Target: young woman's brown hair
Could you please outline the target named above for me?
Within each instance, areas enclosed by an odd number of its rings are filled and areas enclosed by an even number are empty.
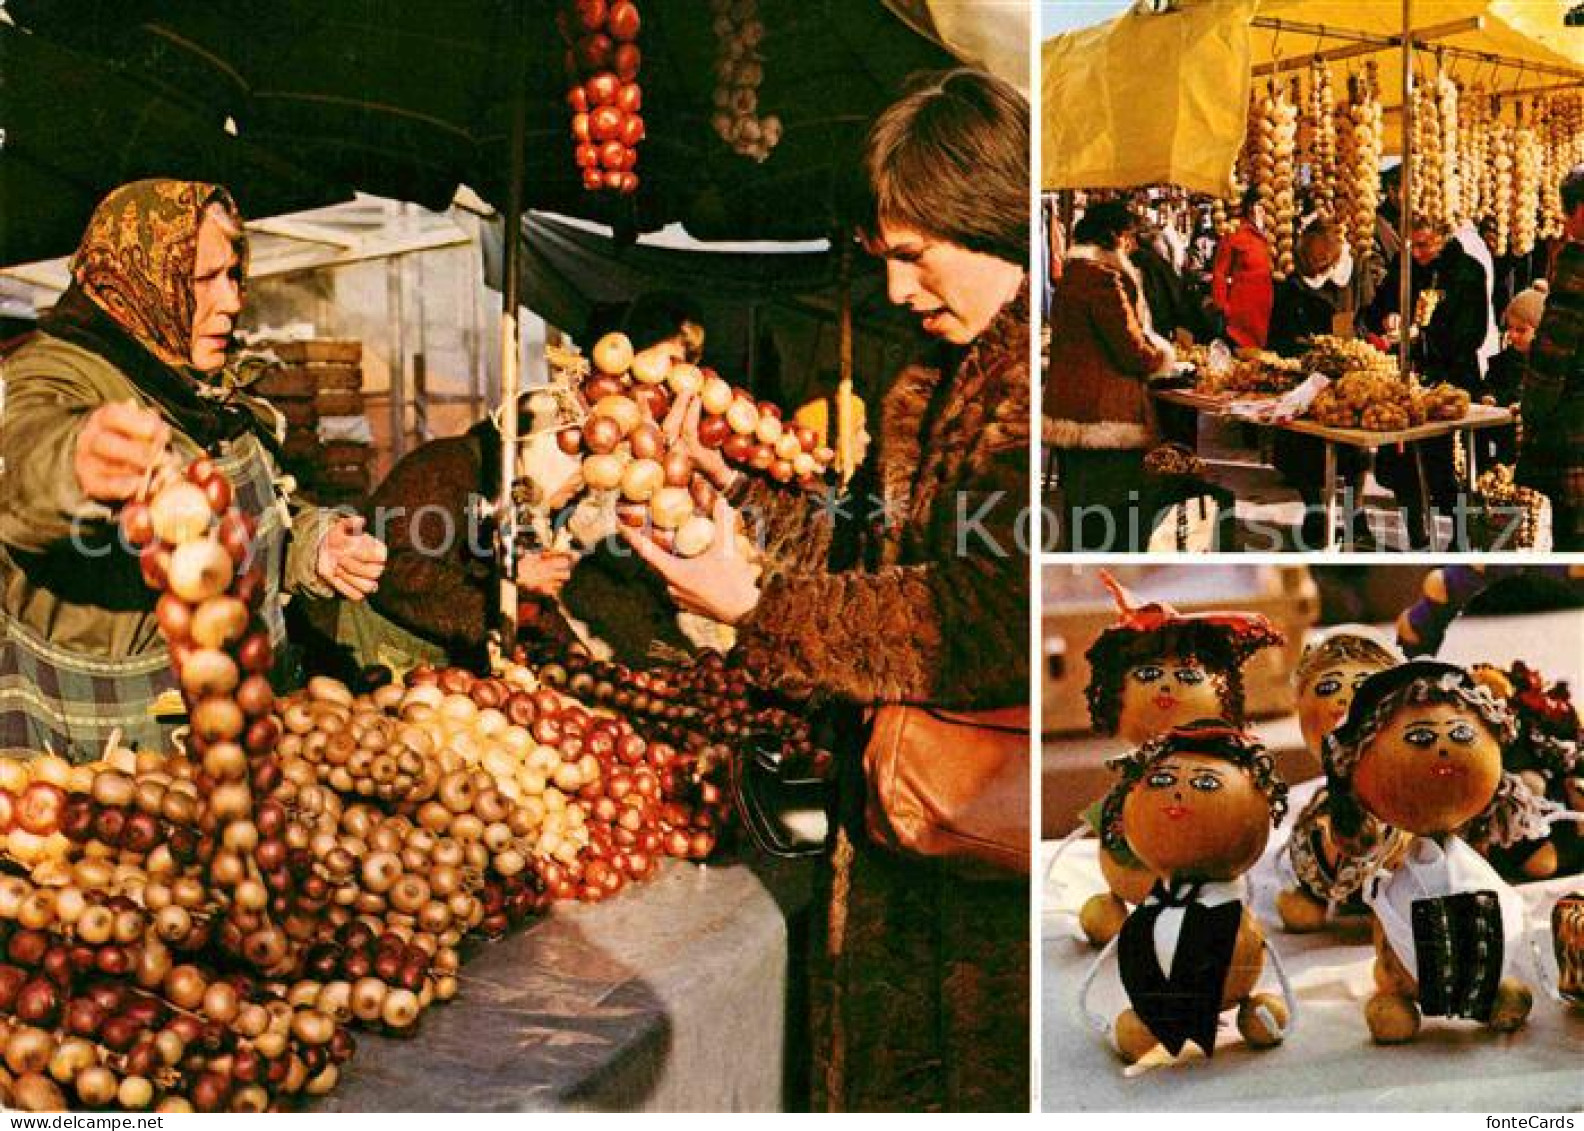
[[[1013,263],[1027,262],[1030,235],[1029,174],[1029,104],[1013,86],[991,75],[968,68],[914,76],[906,95],[878,117],[867,138],[864,163],[871,189],[871,235],[883,224],[910,228]]]

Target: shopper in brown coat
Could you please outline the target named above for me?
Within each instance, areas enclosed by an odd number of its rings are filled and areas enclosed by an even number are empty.
[[[1049,367],[1044,386],[1043,440],[1054,461],[1058,485],[1055,513],[1055,541],[1057,550],[1140,550],[1148,540],[1149,524],[1137,511],[1145,454],[1160,440],[1147,382],[1148,377],[1166,367],[1173,358],[1172,347],[1149,330],[1137,275],[1129,259],[1139,221],[1123,201],[1108,201],[1091,207],[1075,228],[1075,242],[1054,296]]]
[[[781,510],[765,523],[778,544],[798,551],[768,553],[763,577],[725,542],[695,559],[676,559],[636,532],[633,544],[666,580],[678,604],[736,624],[740,642],[733,655],[761,685],[794,695],[857,706],[909,703],[978,708],[1027,704],[1029,558],[1016,533],[1027,504],[1029,467],[1028,106],[1015,90],[985,74],[959,71],[929,78],[881,116],[871,131],[865,159],[875,202],[867,246],[886,260],[889,297],[912,310],[939,345],[896,379],[884,400],[877,456],[882,499],[851,504],[882,519],[864,567],[833,572],[818,560],[818,512],[802,500],[798,519]],[[933,860],[892,853],[868,840],[863,822],[867,789],[855,747],[844,757],[831,866],[822,872],[810,989],[815,1107],[836,1110],[1026,1110],[1028,1102],[1028,878],[968,879]],[[785,537],[788,525],[810,536]]]

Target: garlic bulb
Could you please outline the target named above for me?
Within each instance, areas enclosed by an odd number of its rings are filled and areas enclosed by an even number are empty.
[[[1364,74],[1349,76],[1348,100],[1337,107],[1339,173],[1338,184],[1338,215],[1347,234],[1354,257],[1361,261],[1373,254],[1377,210],[1380,204],[1379,169],[1384,146],[1384,117],[1377,91],[1377,69],[1374,62],[1367,64]]]
[[[1297,211],[1296,192],[1296,174],[1298,109],[1285,85],[1273,84],[1259,101],[1253,162],[1253,179],[1265,208],[1274,264],[1273,275],[1278,281],[1287,277],[1294,268],[1294,235]]]
[[[1541,150],[1539,139],[1531,126],[1521,125],[1513,132],[1513,176],[1511,240],[1513,254],[1526,257],[1534,249],[1539,233],[1540,176]]]
[[[1329,217],[1335,214],[1337,193],[1336,186],[1338,139],[1334,109],[1334,96],[1330,67],[1324,60],[1316,59],[1311,66],[1311,81],[1305,127],[1307,143],[1304,147],[1317,208],[1321,215]]]
[[[758,52],[765,35],[765,28],[759,17],[758,0],[711,0],[712,26],[718,42],[715,70],[714,113],[710,122],[718,136],[737,153],[763,162],[780,142],[784,129],[777,115],[759,116],[758,92],[764,77],[763,56]]]
[[[1490,204],[1491,215],[1494,221],[1493,256],[1506,256],[1513,245],[1514,157],[1514,137],[1512,129],[1504,123],[1497,122],[1492,127],[1491,138],[1492,194]]]

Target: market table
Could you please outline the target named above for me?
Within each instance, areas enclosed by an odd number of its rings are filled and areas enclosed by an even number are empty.
[[[811,865],[758,861],[705,867],[669,861],[656,880],[599,905],[567,905],[498,942],[482,944],[465,955],[458,998],[425,1014],[415,1039],[392,1039],[357,1033],[358,1049],[337,1089],[312,1106],[313,1111],[782,1110],[786,1104],[788,1050],[788,1023],[801,1020],[788,1006],[789,977],[797,968],[788,943],[808,899]]]
[[[1430,498],[1419,443],[1460,432],[1464,433],[1469,483],[1478,477],[1472,434],[1479,430],[1511,424],[1515,419],[1510,409],[1472,403],[1464,417],[1454,421],[1435,421],[1403,430],[1388,432],[1326,426],[1304,419],[1279,424],[1246,418],[1227,411],[1240,398],[1208,395],[1180,389],[1158,389],[1151,392],[1163,402],[1237,420],[1241,422],[1315,437],[1323,441],[1325,456],[1323,489],[1326,525],[1322,550],[1328,552],[1336,548],[1337,482],[1337,447],[1341,445],[1369,451],[1396,444],[1414,444],[1415,465],[1423,498]]]

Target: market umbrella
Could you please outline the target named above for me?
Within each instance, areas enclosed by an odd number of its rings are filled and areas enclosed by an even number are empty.
[[[246,215],[262,215],[291,211],[351,197],[352,192],[225,132],[223,117],[201,113],[180,97],[174,98],[110,70],[95,59],[0,23],[0,122],[5,136],[0,149],[0,264],[15,264],[68,253],[76,247],[93,207],[114,186],[143,177],[164,176],[218,181],[231,187]]]
[[[717,45],[707,0],[641,0],[644,110],[649,139],[639,149],[642,187],[634,200],[584,192],[574,167],[555,5],[486,0],[289,0],[263,5],[190,0],[13,0],[8,9],[19,26],[92,56],[123,75],[201,108],[215,120],[233,119],[241,138],[338,183],[436,208],[444,207],[462,182],[499,207],[507,198],[513,96],[519,72],[526,80],[525,204],[645,232],[679,220],[698,238],[792,239],[826,234],[842,222],[864,130],[912,72],[954,64],[944,47],[917,33],[877,0],[762,0],[764,81],[759,93],[761,113],[777,113],[786,125],[782,142],[762,164],[735,154],[711,130]]]
[[[1234,158],[1244,139],[1248,91],[1261,70],[1290,61],[1304,66],[1318,52],[1370,50],[1337,64],[1343,70],[1371,59],[1378,66],[1382,100],[1388,112],[1401,104],[1401,52],[1358,39],[1388,40],[1402,32],[1403,0],[1182,0],[1178,10],[1161,15],[1133,10],[1106,23],[1055,37],[1042,44],[1042,186],[1048,190],[1169,183],[1216,195],[1228,193]],[[1454,75],[1506,91],[1584,82],[1584,29],[1565,26],[1569,0],[1416,0],[1412,7],[1414,32],[1429,36],[1428,52],[1440,50]]]

